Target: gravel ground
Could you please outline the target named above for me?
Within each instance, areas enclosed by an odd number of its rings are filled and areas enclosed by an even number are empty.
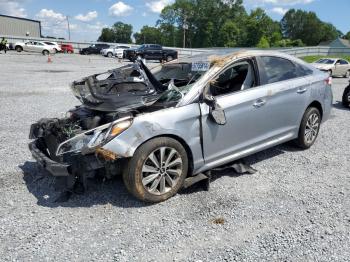
[[[331,119],[323,125],[317,143],[308,151],[299,151],[289,145],[282,145],[254,155],[245,160],[259,171],[251,176],[223,176],[214,181],[209,192],[204,192],[198,187],[183,191],[168,201],[155,205],[146,205],[135,200],[127,192],[120,179],[93,184],[87,194],[74,196],[66,203],[58,205],[53,200],[58,195],[53,186],[53,179],[37,167],[27,148],[29,127],[31,123],[43,117],[58,117],[79,102],[71,95],[68,85],[72,80],[118,66],[116,60],[96,56],[54,55],[52,64],[45,63],[47,58],[39,55],[9,53],[0,55],[2,67],[0,77],[0,196],[0,260],[5,261],[272,261],[350,261],[350,186],[349,171],[350,147],[349,132],[350,128],[349,111],[340,105],[341,95],[347,83],[346,79],[334,79],[334,108]]]

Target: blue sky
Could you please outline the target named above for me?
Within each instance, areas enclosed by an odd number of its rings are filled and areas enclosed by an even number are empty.
[[[173,2],[175,0],[69,0],[58,0],[53,1],[43,0],[0,0],[0,14],[11,15],[25,17],[42,21],[43,30],[43,34],[63,37],[67,38],[67,27],[66,16],[68,16],[71,26],[72,40],[87,41],[96,40],[103,27],[109,26],[118,21],[132,24],[135,32],[140,30],[143,25],[149,25],[154,26],[159,16],[160,11],[165,5]],[[350,21],[349,16],[350,4],[350,0],[244,0],[244,4],[248,11],[257,7],[263,8],[274,19],[279,21],[287,10],[291,8],[299,8],[304,10],[313,11],[324,21],[333,23],[336,27],[344,33],[350,31]]]

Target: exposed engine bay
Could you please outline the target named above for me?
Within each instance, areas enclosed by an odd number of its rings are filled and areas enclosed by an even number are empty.
[[[69,177],[67,188],[72,191],[77,181],[85,184],[86,178],[101,173],[108,177],[119,175],[123,166],[122,163],[115,166],[115,162],[123,162],[113,153],[102,149],[103,145],[107,143],[131,125],[134,117],[159,110],[175,106],[191,87],[194,82],[206,72],[192,72],[191,63],[165,65],[153,74],[140,60],[134,63],[100,74],[93,75],[72,83],[71,88],[75,96],[82,104],[73,109],[68,111],[65,118],[42,119],[31,126],[30,139],[36,139],[29,145],[34,157],[45,167],[50,166],[54,173]]]

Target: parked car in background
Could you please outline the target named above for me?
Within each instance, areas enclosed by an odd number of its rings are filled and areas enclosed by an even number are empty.
[[[178,54],[176,50],[167,49],[163,49],[163,47],[159,45],[153,44],[145,44],[138,47],[140,48],[134,49],[129,49],[124,51],[124,56],[125,58],[131,60],[129,61],[134,61],[138,58],[142,59],[151,60],[167,61],[168,62],[170,61],[178,58]]]
[[[42,43],[46,43],[45,44],[53,47],[56,53],[58,53],[62,51],[61,47],[60,46],[57,42],[53,42],[45,41]]]
[[[61,48],[63,53],[73,54],[74,53],[74,49],[72,44],[61,44]]]
[[[54,46],[45,44],[44,42],[34,41],[30,41],[25,43],[21,42],[17,42],[15,45],[15,50],[18,52],[23,52],[21,51],[30,52],[41,53],[44,55],[49,55],[50,53],[54,53],[56,52]]]
[[[190,58],[185,58],[163,64],[149,71],[140,59],[131,64],[103,73],[90,76],[72,83],[71,88],[75,97],[79,99],[81,105],[69,111],[66,118],[44,118],[31,126],[29,147],[33,156],[39,164],[56,176],[66,177],[70,190],[94,175],[104,175],[108,177],[122,175],[127,190],[139,199],[148,202],[161,202],[175,195],[188,177],[194,177],[212,169],[285,142],[292,140],[302,149],[308,149],[315,143],[322,123],[329,118],[332,106],[332,91],[329,76],[300,60],[287,54],[269,51],[243,51],[231,54],[222,51],[221,53],[209,53]]]
[[[111,46],[107,44],[94,44],[86,48],[81,49],[79,53],[83,55],[96,54],[100,54],[101,50],[104,49],[108,48]]]
[[[124,58],[124,50],[126,50],[130,48],[129,46],[111,46],[111,47],[104,49],[101,50],[101,55],[105,56],[106,57],[110,57],[110,58],[115,56],[116,57],[120,58],[120,59]]]
[[[347,60],[338,58],[323,58],[311,64],[314,66],[318,69],[322,71],[328,72],[330,76],[340,76],[349,78],[350,76],[350,64]]]

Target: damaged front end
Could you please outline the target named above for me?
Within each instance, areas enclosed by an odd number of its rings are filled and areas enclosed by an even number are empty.
[[[35,139],[29,145],[30,151],[39,164],[53,175],[59,177],[67,177],[67,190],[73,190],[75,183],[79,182],[86,187],[86,179],[101,174],[108,177],[112,177],[121,173],[122,166],[122,162],[115,153],[105,149],[102,147],[132,125],[132,116],[120,116],[117,114],[112,114],[98,115],[94,112],[84,108],[78,108],[70,112],[72,117],[61,119],[43,119],[31,126],[30,139]],[[98,125],[102,122],[109,122],[104,124]],[[121,164],[116,164],[119,160]]]
[[[101,173],[108,178],[121,174],[124,159],[102,147],[131,126],[135,115],[150,107],[161,95],[168,88],[157,81],[152,74],[139,60],[135,63],[104,73],[87,77],[79,81],[73,82],[72,89],[75,95],[83,104],[68,112],[66,118],[42,119],[31,126],[29,138],[34,140],[29,144],[29,148],[36,161],[54,176],[67,177],[67,189],[72,191],[76,182],[81,182],[86,188],[86,179]]]

